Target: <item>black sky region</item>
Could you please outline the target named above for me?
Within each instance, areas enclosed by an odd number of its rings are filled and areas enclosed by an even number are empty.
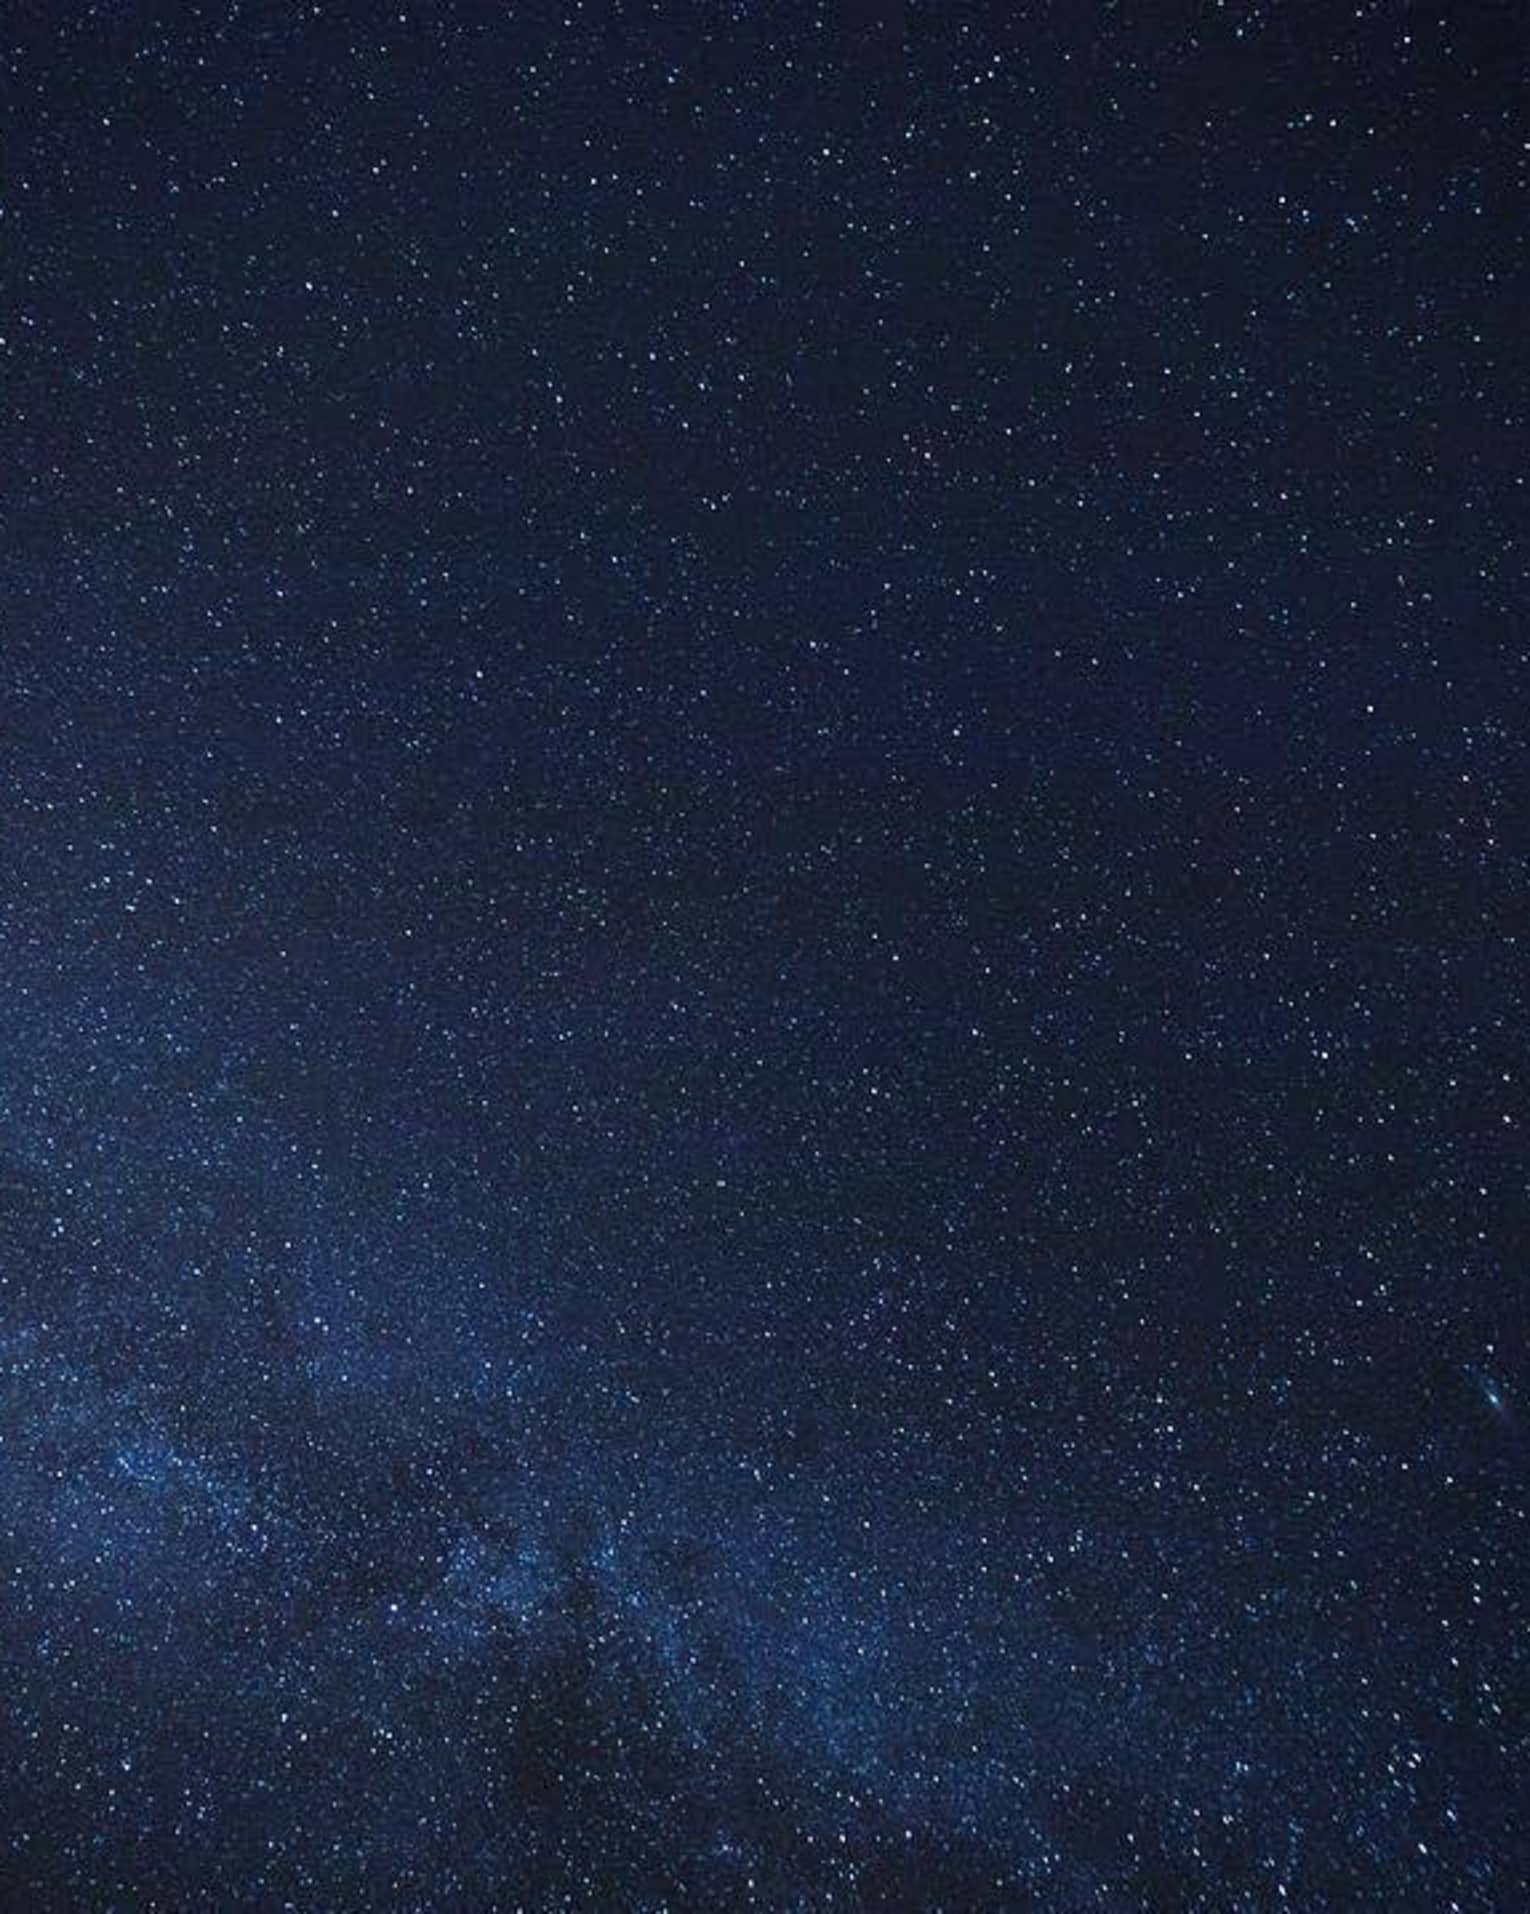
[[[534,4],[17,3],[0,15],[0,1903],[18,1910],[962,1909],[1510,1911],[1530,1906],[1526,1270],[1526,27],[1520,6]]]

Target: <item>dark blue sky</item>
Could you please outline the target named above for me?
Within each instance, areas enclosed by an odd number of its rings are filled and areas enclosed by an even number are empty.
[[[0,1891],[3,1908],[1510,1909],[1530,1898],[1526,1776],[1526,777],[1523,23],[1513,7],[149,6],[15,9],[0,28]]]

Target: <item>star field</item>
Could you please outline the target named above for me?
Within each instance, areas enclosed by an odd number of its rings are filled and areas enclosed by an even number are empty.
[[[0,1908],[33,1909],[1512,1909],[1530,1904],[1526,1225],[1525,40],[1516,9],[1380,7],[274,6],[120,4],[12,10],[0,43]]]

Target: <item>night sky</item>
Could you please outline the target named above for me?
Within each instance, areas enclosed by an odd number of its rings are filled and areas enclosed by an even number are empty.
[[[178,1909],[1515,1910],[1530,1906],[1530,1367],[1525,1170],[1530,818],[1524,20],[1520,5],[491,5],[19,0],[0,19],[0,1909]]]

